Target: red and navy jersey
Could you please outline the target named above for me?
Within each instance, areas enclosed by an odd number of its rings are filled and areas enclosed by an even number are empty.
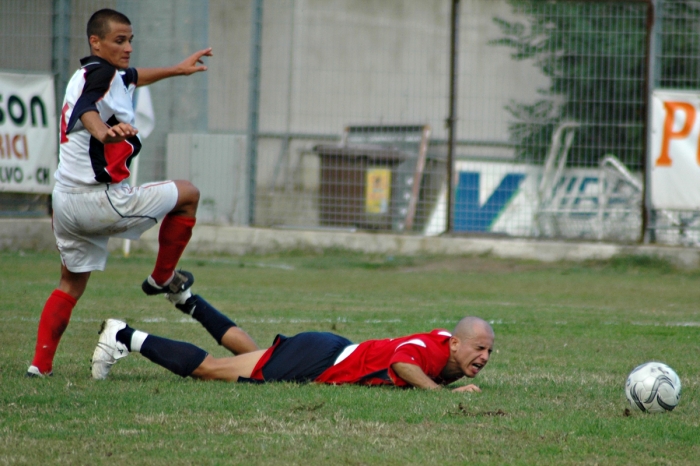
[[[437,329],[427,333],[416,334],[392,339],[376,340],[370,340],[359,344],[352,352],[339,362],[324,371],[315,381],[320,383],[339,384],[385,385],[408,386],[409,384],[397,376],[391,368],[392,364],[399,363],[407,363],[419,366],[425,374],[438,384],[448,384],[455,380],[443,380],[440,375],[448,360],[450,354],[449,341],[451,334],[447,330]]]
[[[77,187],[102,183],[118,183],[129,177],[131,160],[140,152],[141,142],[137,135],[125,141],[118,143],[103,144],[92,136],[83,126],[80,117],[88,111],[96,111],[106,125],[113,126],[121,122],[134,125],[135,115],[132,101],[138,78],[136,68],[119,70],[102,58],[92,56],[81,59],[82,67],[73,75],[68,84],[61,114],[60,131],[60,155],[58,168],[55,175],[56,183],[68,187]]]

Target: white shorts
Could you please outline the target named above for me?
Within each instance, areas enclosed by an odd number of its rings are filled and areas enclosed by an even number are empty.
[[[141,234],[158,223],[175,207],[178,197],[178,191],[174,181],[164,181],[132,187],[125,183],[88,188],[74,188],[56,187],[53,192],[53,228],[56,241],[63,263],[70,271],[76,273],[105,269],[108,253],[107,246],[110,236],[137,240]]]

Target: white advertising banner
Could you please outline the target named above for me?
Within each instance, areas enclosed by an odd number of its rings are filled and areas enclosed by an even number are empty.
[[[651,202],[654,209],[700,210],[700,91],[655,90],[652,95],[652,133],[649,166],[651,170]]]
[[[615,171],[610,172],[605,166],[601,168],[567,168],[556,174],[548,190],[539,189],[544,175],[542,165],[462,160],[455,162],[452,217],[452,228],[454,233],[492,233],[521,236],[598,239],[637,240],[641,225],[641,173],[628,172],[632,182]],[[438,197],[436,204],[423,233],[429,236],[441,234],[446,230],[447,191],[445,186]]]
[[[58,137],[53,77],[49,74],[24,74],[0,72],[0,192],[51,193],[53,185],[53,175],[57,165],[57,141]]]

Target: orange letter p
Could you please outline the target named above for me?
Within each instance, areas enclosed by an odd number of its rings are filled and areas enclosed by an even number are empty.
[[[656,161],[656,166],[672,166],[672,161],[669,155],[669,148],[671,139],[682,139],[689,135],[694,123],[696,114],[695,108],[691,104],[684,102],[664,102],[664,106],[666,110],[666,116],[664,124],[664,128],[661,151],[660,155]],[[684,125],[678,132],[674,132],[673,128],[676,110],[684,111],[686,116]]]

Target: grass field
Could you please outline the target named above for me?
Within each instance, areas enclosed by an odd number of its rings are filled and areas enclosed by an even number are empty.
[[[447,328],[464,315],[477,315],[491,321],[497,336],[491,361],[475,381],[484,392],[476,394],[360,387],[280,384],[242,385],[181,379],[135,353],[118,363],[107,381],[90,380],[89,363],[102,319],[116,316],[147,332],[195,343],[219,357],[226,354],[197,323],[170,306],[163,298],[146,298],[140,290],[140,282],[151,270],[153,256],[111,257],[106,272],[93,274],[88,290],[77,306],[58,351],[52,378],[28,379],[23,376],[31,360],[38,319],[43,303],[57,282],[59,260],[55,253],[1,253],[0,357],[0,465],[77,464],[167,465],[204,464],[696,464],[700,461],[700,423],[698,393],[700,358],[700,273],[675,270],[664,262],[630,258],[601,263],[549,265],[478,257],[420,258],[369,256],[332,251],[322,255],[291,253],[277,256],[209,257],[183,260],[180,265],[196,275],[194,290],[235,320],[265,347],[278,332],[290,335],[303,330],[333,330],[355,341]],[[647,360],[663,360],[677,371],[684,385],[677,410],[660,416],[628,412],[623,386],[629,370]]]

